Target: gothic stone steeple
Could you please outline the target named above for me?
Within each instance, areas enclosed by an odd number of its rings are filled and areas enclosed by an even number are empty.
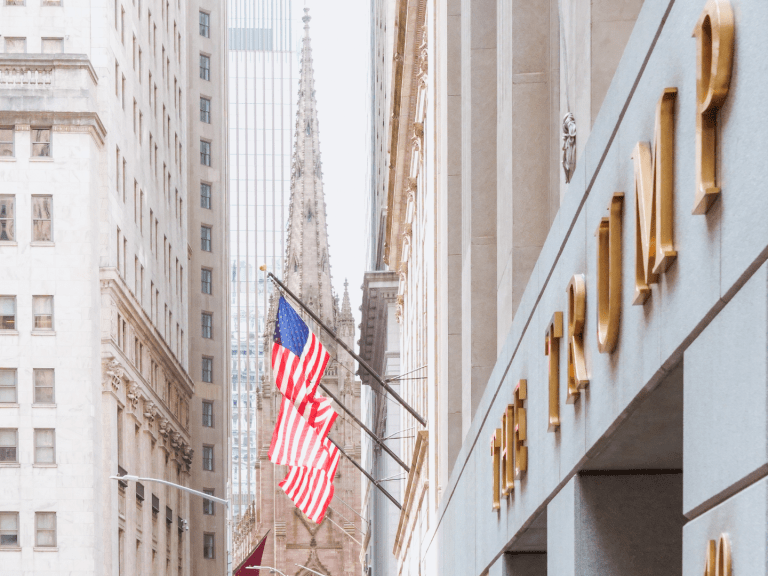
[[[309,8],[304,8],[304,33],[300,67],[300,84],[297,110],[294,153],[292,163],[291,192],[284,278],[288,286],[324,320],[335,326],[337,304],[332,291],[325,206],[319,145],[319,129],[314,88],[313,65],[309,31]]]

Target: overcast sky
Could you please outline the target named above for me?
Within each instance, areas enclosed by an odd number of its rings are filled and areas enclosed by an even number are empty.
[[[361,286],[366,265],[365,256],[365,222],[368,166],[369,52],[370,30],[369,24],[370,0],[302,0],[310,9],[310,30],[313,52],[324,187],[326,197],[331,269],[334,286],[341,300],[344,288],[344,279],[348,278],[352,309],[356,319],[356,330],[360,320]]]

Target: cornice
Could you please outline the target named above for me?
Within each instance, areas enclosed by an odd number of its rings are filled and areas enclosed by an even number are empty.
[[[0,125],[52,126],[53,132],[89,133],[99,145],[104,145],[107,132],[96,112],[70,112],[23,110],[5,110],[0,112]]]
[[[87,55],[83,54],[6,54],[0,54],[0,84],[7,83],[2,80],[15,72],[28,70],[33,71],[47,71],[61,69],[81,69],[86,70],[94,85],[98,84],[98,76]]]

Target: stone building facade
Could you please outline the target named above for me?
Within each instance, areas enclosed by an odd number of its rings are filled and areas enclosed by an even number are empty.
[[[371,574],[641,574],[653,572],[728,574],[743,569],[765,574],[766,496],[766,264],[768,237],[760,216],[768,207],[758,185],[766,143],[750,125],[768,84],[760,52],[760,29],[768,20],[768,5],[754,0],[584,2],[579,0],[525,2],[397,0],[375,3],[373,21],[375,54],[376,96],[373,132],[386,155],[375,158],[370,239],[372,268],[398,273],[400,375],[423,369],[423,379],[401,384],[401,392],[430,422],[423,429],[402,411],[400,430],[416,427],[415,438],[402,438],[400,450],[413,469],[401,485],[403,509],[395,531],[366,540]],[[371,329],[371,340],[382,342],[389,325]],[[391,538],[393,559],[379,561]]]
[[[0,563],[3,574],[197,574],[196,563],[204,557],[204,541],[190,541],[191,508],[201,509],[202,503],[175,489],[152,483],[117,482],[109,477],[126,473],[191,485],[206,461],[193,408],[201,401],[190,373],[189,340],[201,317],[189,318],[190,239],[186,212],[198,196],[188,197],[190,164],[202,162],[201,149],[189,145],[188,78],[203,74],[203,59],[188,57],[198,42],[197,8],[181,2],[109,2],[91,3],[8,1],[0,4],[0,220],[0,291],[4,318],[0,332],[0,436],[0,531]],[[225,451],[212,455],[222,476],[206,483],[224,491]],[[222,545],[216,557],[220,573],[226,565],[224,522],[216,527]],[[205,9],[222,18],[222,4],[210,1]],[[214,165],[222,166],[223,148],[210,150]],[[222,66],[211,51],[208,67]]]
[[[234,552],[235,566],[245,559],[262,537],[269,531],[262,563],[282,571],[308,576],[312,573],[295,565],[299,564],[328,576],[353,575],[360,571],[360,542],[365,533],[360,518],[360,472],[342,456],[334,481],[334,497],[322,522],[316,525],[299,511],[278,485],[288,472],[287,466],[277,466],[269,461],[268,454],[282,395],[275,387],[270,362],[278,295],[275,291],[270,299],[270,307],[262,342],[267,360],[258,391],[255,422],[256,432],[255,495],[235,530]],[[282,278],[288,288],[313,310],[350,348],[355,345],[355,329],[347,285],[340,304],[332,285],[320,146],[320,138],[309,31],[310,16],[305,8],[291,179],[291,187],[285,257]],[[360,411],[360,381],[355,377],[354,360],[327,334],[295,305],[312,331],[319,337],[332,358],[320,382],[356,414]],[[361,453],[360,429],[335,405],[339,416],[329,434],[349,455],[359,461]]]

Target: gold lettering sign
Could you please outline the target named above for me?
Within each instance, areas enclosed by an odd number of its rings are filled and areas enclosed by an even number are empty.
[[[732,572],[732,568],[730,545],[727,536],[722,533],[717,543],[715,540],[710,540],[707,545],[704,576],[731,576]]]
[[[528,451],[525,443],[527,440],[527,421],[526,412],[523,403],[527,396],[527,381],[524,379],[520,379],[515,387],[514,400],[515,411],[514,434],[514,452],[515,456],[514,467],[514,479],[520,480],[523,474],[527,469]]]
[[[665,272],[671,262],[677,256],[673,246],[674,139],[674,113],[677,88],[666,88],[657,103],[654,136],[654,151],[652,156],[650,145],[646,142],[638,142],[633,152],[635,188],[636,230],[636,264],[634,305],[644,304],[650,294],[649,284],[658,282],[658,274]]]
[[[622,231],[622,216],[624,193],[616,192],[612,197],[609,208],[609,217],[602,219],[596,232],[597,240],[597,330],[598,350],[602,353],[610,353],[614,351],[618,337],[621,308],[622,269],[621,265],[622,249],[621,243]]]
[[[589,382],[587,375],[584,346],[583,330],[585,321],[586,295],[585,279],[583,273],[572,276],[567,288],[568,303],[567,352],[567,403],[574,403],[580,395],[580,390],[586,387]]]
[[[493,465],[493,502],[492,506],[493,510],[498,510],[500,507],[500,476],[499,472],[500,456],[500,446],[501,430],[497,428],[491,439],[492,467]]]
[[[554,432],[559,428],[560,424],[559,397],[559,346],[563,333],[562,312],[555,312],[547,328],[545,339],[545,355],[549,356],[548,367],[549,409],[549,419],[548,432]]]
[[[693,32],[697,46],[696,148],[696,190],[693,214],[705,214],[720,194],[720,189],[717,185],[716,163],[717,153],[717,115],[728,94],[733,61],[734,31],[734,16],[729,0],[709,0],[699,18]]]
[[[514,420],[514,404],[509,404],[502,416],[502,423],[500,473],[500,484],[501,496],[508,496],[514,489]]]

